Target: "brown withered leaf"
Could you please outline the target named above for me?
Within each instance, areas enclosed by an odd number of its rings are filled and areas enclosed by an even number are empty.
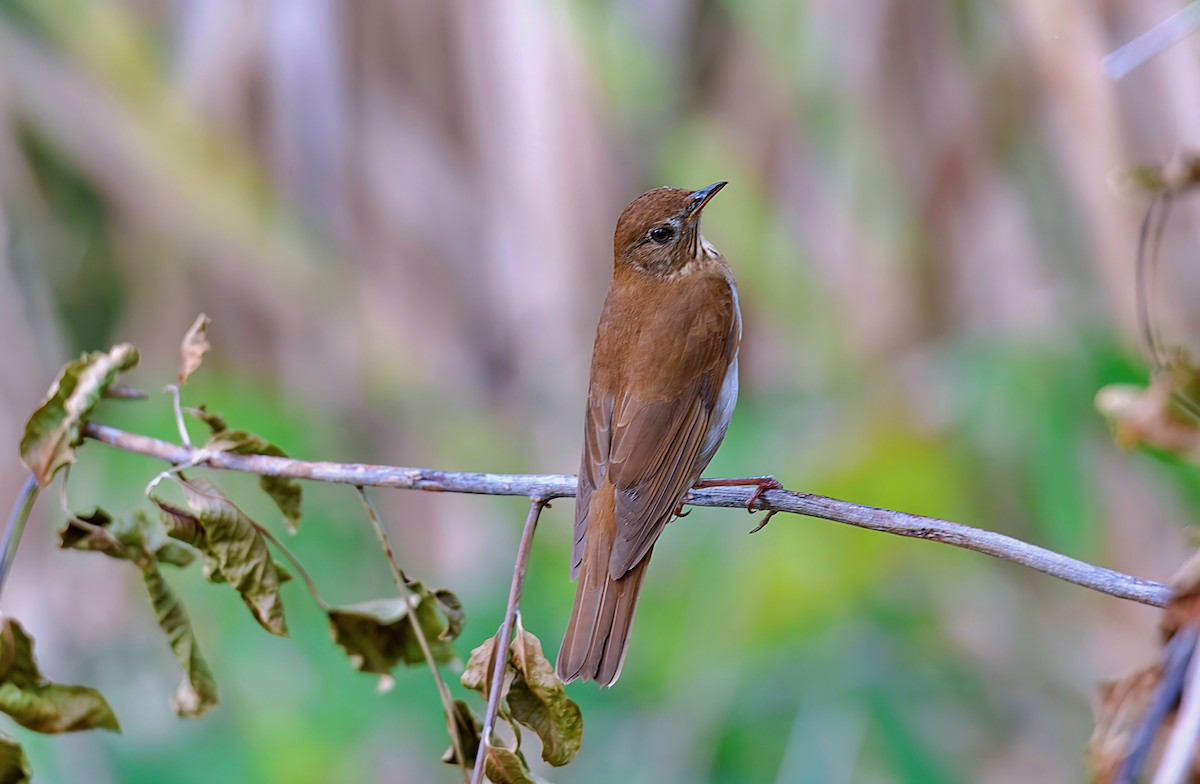
[[[1092,772],[1092,781],[1098,784],[1115,780],[1129,752],[1162,674],[1161,665],[1155,664],[1123,678],[1099,684],[1098,702],[1094,705],[1095,725],[1086,750],[1087,765]]]
[[[1109,421],[1118,444],[1127,449],[1146,447],[1163,451],[1193,462],[1200,461],[1200,428],[1195,419],[1179,410],[1173,401],[1170,378],[1164,374],[1154,378],[1148,388],[1125,384],[1114,384],[1103,387],[1096,394],[1095,407]]]
[[[178,383],[181,387],[200,366],[204,356],[211,348],[207,338],[207,329],[211,322],[210,318],[201,313],[186,333],[181,343],[181,363],[177,378]]]
[[[454,700],[454,718],[459,737],[462,743],[467,766],[473,765],[479,746],[482,728],[481,723],[469,706],[463,700]],[[459,765],[453,744],[442,755],[442,761],[451,765]]]
[[[364,672],[386,675],[400,662],[410,665],[425,662],[424,656],[408,616],[411,609],[415,607],[415,616],[436,661],[448,662],[456,658],[452,643],[461,628],[461,609],[456,596],[449,604],[444,597],[455,595],[443,589],[430,591],[418,582],[409,582],[410,596],[376,599],[349,605],[333,607],[328,610],[331,634],[335,642],[346,651],[356,669]],[[459,608],[457,620],[447,612],[447,606]]]
[[[97,691],[88,687],[62,685],[48,681],[37,666],[33,653],[33,642],[17,621],[6,617],[0,630],[0,710],[28,729],[43,733],[60,733],[99,728],[120,731],[117,720],[105,698]]]
[[[205,449],[242,454],[252,454],[286,458],[287,454],[278,446],[255,434],[242,430],[230,429],[225,419],[218,414],[209,412],[204,405],[190,410],[191,414],[208,426],[212,433]],[[295,533],[302,515],[302,485],[298,480],[288,477],[260,476],[258,481],[261,489],[272,499],[283,515],[289,531]]]
[[[1196,368],[1182,349],[1177,348],[1165,353],[1165,369],[1152,374],[1148,388],[1130,384],[1113,384],[1100,388],[1095,397],[1095,407],[1111,424],[1117,443],[1126,448],[1146,447],[1162,451],[1192,462],[1200,462],[1200,369]]]
[[[1176,572],[1168,582],[1173,592],[1165,610],[1161,625],[1164,639],[1168,639],[1185,626],[1189,624],[1200,624],[1200,550],[1189,558]]]
[[[150,498],[162,511],[169,532],[199,548],[214,559],[221,575],[238,591],[258,622],[270,632],[283,636],[288,634],[280,591],[280,576],[265,540],[256,524],[207,480],[195,478],[179,481],[189,510],[183,510],[155,497]],[[198,537],[197,528],[203,532],[203,537]]]
[[[460,678],[460,682],[464,687],[480,693],[485,701],[489,700],[493,674],[495,670],[496,654],[496,637],[494,636],[484,641],[481,645],[472,650],[469,660]],[[503,701],[507,696],[516,674],[512,666],[507,666],[501,684],[500,700]]]
[[[32,773],[22,748],[16,740],[0,732],[0,784],[26,784],[31,781]]]
[[[517,749],[511,750],[500,746],[490,745],[487,749],[485,761],[485,774],[489,780],[495,784],[537,784],[537,780],[533,778],[523,754]]]
[[[507,695],[510,717],[531,729],[541,738],[543,759],[551,765],[562,766],[572,761],[578,752],[581,744],[583,728],[582,714],[577,704],[567,696],[563,685],[545,656],[539,639],[522,628],[518,622],[512,649],[511,663],[517,674]]]
[[[545,656],[539,639],[517,622],[503,679],[500,698],[506,707],[505,713],[513,720],[533,730],[541,738],[543,759],[551,765],[560,766],[569,763],[577,754],[581,744],[583,727],[581,711],[576,703],[566,696],[565,689],[554,673],[554,669]],[[464,687],[477,691],[487,700],[495,664],[496,644],[494,636],[475,649],[460,680]]]
[[[105,352],[84,353],[80,358],[65,365],[49,390],[45,399],[27,421],[20,446],[21,458],[33,473],[41,487],[46,487],[59,469],[75,461],[75,448],[81,443],[83,426],[118,374],[133,367],[138,362],[138,353],[131,344],[120,344]]]

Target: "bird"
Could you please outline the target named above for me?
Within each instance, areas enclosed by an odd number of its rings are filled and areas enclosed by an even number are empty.
[[[614,233],[614,267],[593,347],[576,502],[570,575],[577,583],[573,607],[555,666],[560,681],[593,680],[603,686],[613,685],[622,670],[638,596],[656,541],[718,449],[728,429],[738,394],[738,353],[743,329],[736,282],[730,264],[700,232],[701,211],[728,182],[720,181],[696,191],[660,186],[634,199],[620,214]],[[758,484],[748,508],[765,489],[780,487],[770,476],[743,480],[706,480],[721,484]]]

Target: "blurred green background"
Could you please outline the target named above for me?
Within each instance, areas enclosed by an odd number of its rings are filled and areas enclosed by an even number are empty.
[[[1200,41],[1189,39],[1117,84],[1102,77],[1100,57],[1178,9],[1179,3],[903,2],[496,0],[0,0],[0,444],[0,499],[12,499],[25,476],[15,453],[22,425],[66,357],[128,339],[143,351],[131,382],[153,391],[148,403],[105,403],[100,421],[172,439],[166,384],[175,376],[179,338],[200,310],[214,317],[212,353],[185,393],[301,457],[470,470],[566,472],[576,469],[591,336],[610,274],[612,226],[621,206],[648,187],[732,182],[706,212],[705,232],[735,266],[745,318],[740,405],[709,475],[776,474],[788,487],[974,523],[1145,577],[1165,579],[1183,559],[1200,492],[1194,470],[1118,451],[1090,401],[1101,384],[1146,378],[1133,333],[1133,253],[1142,203],[1116,184],[1131,163],[1163,160],[1200,140]],[[560,782],[1080,782],[1094,683],[1140,665],[1156,647],[1156,612],[970,553],[808,519],[780,517],[753,538],[746,513],[699,509],[665,533],[643,592],[629,659],[617,688],[569,687],[585,712],[584,750],[568,769],[547,770],[530,735],[526,751],[539,774]],[[400,671],[390,694],[350,668],[300,584],[285,587],[293,639],[265,635],[229,589],[205,585],[197,570],[167,575],[185,597],[224,701],[200,722],[176,720],[167,703],[180,675],[133,570],[86,553],[56,551],[57,498],[41,500],[2,605],[33,634],[48,676],[102,689],[126,731],[43,738],[16,728],[41,782],[456,782],[438,758],[447,743],[436,693],[425,670]],[[468,610],[461,655],[494,632],[502,613],[525,505],[522,500],[378,492],[400,561],[418,579],[457,590]],[[358,601],[395,590],[357,500],[348,488],[309,486],[303,530],[291,543],[331,602]],[[522,612],[553,658],[571,603],[567,569],[571,503],[559,502],[542,518]],[[73,508],[138,509],[155,462],[89,444],[69,483]],[[1200,282],[1187,268],[1199,224],[1181,210],[1167,240],[1163,321],[1187,335]],[[278,522],[248,476],[215,479],[260,520]]]

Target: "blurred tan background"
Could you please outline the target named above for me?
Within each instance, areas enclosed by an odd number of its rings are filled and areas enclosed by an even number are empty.
[[[128,339],[144,358],[130,381],[153,391],[148,403],[105,403],[99,420],[172,438],[168,398],[157,391],[174,377],[179,338],[200,310],[213,317],[213,352],[185,393],[301,457],[472,470],[574,472],[591,339],[611,266],[611,229],[621,207],[647,187],[732,181],[706,212],[705,233],[734,264],[745,318],[741,403],[711,475],[775,474],[789,487],[973,523],[1142,576],[1164,579],[1183,559],[1200,492],[1193,469],[1118,451],[1090,401],[1103,383],[1145,379],[1134,332],[1133,255],[1143,201],[1119,186],[1121,171],[1200,145],[1200,37],[1189,39],[1116,84],[1101,74],[1100,57],[1180,8],[1178,3],[627,0],[263,0],[0,0],[0,434],[0,506],[24,481],[16,447],[24,420],[67,357]],[[1156,645],[1155,612],[963,551],[783,516],[751,539],[745,513],[700,509],[666,533],[643,595],[628,664],[615,690],[571,686],[585,714],[584,750],[568,769],[547,770],[531,737],[526,750],[539,774],[560,782],[1080,782],[1094,683],[1139,665]],[[299,585],[285,589],[294,640],[269,639],[229,590],[205,585],[196,571],[169,575],[187,601],[224,702],[200,722],[177,721],[166,704],[179,673],[132,571],[88,554],[54,550],[59,503],[52,492],[42,497],[1,606],[30,629],[49,676],[102,688],[126,732],[42,739],[17,729],[41,782],[454,782],[436,695],[424,670],[402,671],[388,696],[346,663]],[[463,657],[499,624],[524,510],[521,500],[379,493],[402,564],[418,578],[455,589],[467,605]],[[395,590],[355,497],[345,488],[311,487],[296,550],[331,601],[352,602]],[[567,579],[569,501],[544,516],[523,608],[525,624],[555,652],[573,595]],[[69,485],[73,507],[138,508],[155,463],[88,445]],[[1168,234],[1162,318],[1184,339],[1194,320],[1196,222],[1182,209]],[[245,476],[216,479],[263,520],[275,521]]]

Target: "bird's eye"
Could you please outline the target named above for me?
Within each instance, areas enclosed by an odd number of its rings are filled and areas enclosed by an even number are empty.
[[[669,227],[659,226],[652,229],[649,233],[650,239],[657,243],[662,244],[668,242],[674,235],[674,231]]]

